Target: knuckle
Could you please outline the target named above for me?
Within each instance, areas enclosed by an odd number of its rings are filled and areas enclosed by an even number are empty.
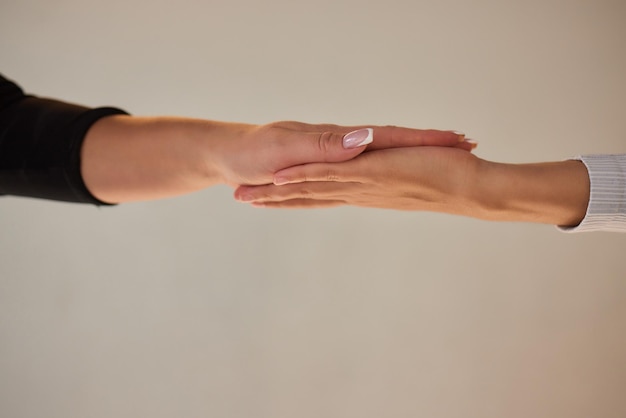
[[[339,181],[339,176],[336,171],[332,170],[333,169],[328,169],[325,176],[326,181],[335,182],[335,181]]]
[[[299,189],[297,197],[305,199],[309,199],[313,197],[314,195],[313,191],[310,189],[305,187],[300,189]]]
[[[291,131],[298,130],[298,122],[288,121],[280,121],[264,124],[259,126],[257,130],[262,137],[266,137],[274,139],[284,140],[288,135]]]
[[[333,140],[334,134],[331,132],[324,132],[318,135],[317,146],[319,150],[325,161],[326,161],[330,154],[332,150]]]
[[[283,120],[285,121],[279,121],[271,123],[269,124],[276,128],[287,129],[292,130],[296,130],[301,128],[303,124],[300,122],[288,120]]]
[[[399,141],[398,128],[396,125],[385,125],[384,127],[388,132],[390,143],[392,147],[398,145]]]
[[[278,137],[283,128],[275,123],[268,123],[270,124],[259,125],[253,132],[253,138],[257,139],[261,138],[274,140],[277,136]]]

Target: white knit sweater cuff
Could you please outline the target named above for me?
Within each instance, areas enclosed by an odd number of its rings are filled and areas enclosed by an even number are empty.
[[[626,232],[626,154],[621,155],[593,155],[581,156],[574,158],[583,162],[587,168],[590,179],[590,199],[585,217],[577,227],[559,227],[563,232],[605,231]]]

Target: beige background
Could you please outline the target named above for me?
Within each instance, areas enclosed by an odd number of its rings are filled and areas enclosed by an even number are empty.
[[[4,417],[233,417],[276,418],[391,417],[468,418],[509,417],[626,417],[626,264],[624,235],[601,233],[566,235],[549,226],[485,222],[442,215],[345,208],[319,211],[274,211],[255,209],[233,202],[229,188],[217,188],[181,198],[104,209],[10,197],[0,198],[0,415]],[[622,1],[322,1],[63,1],[1,0],[0,5],[0,71],[33,93],[91,105],[116,105],[139,115],[170,114],[259,123],[288,119],[316,122],[391,124],[461,130],[480,141],[479,156],[500,161],[518,162],[562,159],[580,153],[626,152],[624,125],[626,118],[626,2]]]

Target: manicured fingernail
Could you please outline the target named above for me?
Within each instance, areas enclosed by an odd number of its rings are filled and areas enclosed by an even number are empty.
[[[373,142],[373,129],[371,128],[358,129],[360,130],[353,131],[347,134],[343,138],[343,147],[347,149],[355,148],[366,145]]]
[[[472,149],[476,148],[478,145],[478,141],[471,139],[466,139],[463,141],[471,145]]]
[[[465,137],[465,133],[458,131],[454,130],[456,131],[452,131],[452,133],[456,134],[459,138],[459,142],[463,142]]]

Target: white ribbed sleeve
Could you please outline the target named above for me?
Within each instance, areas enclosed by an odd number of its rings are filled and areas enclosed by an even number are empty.
[[[565,232],[607,231],[626,232],[626,154],[619,155],[591,155],[575,157],[586,165],[590,179],[590,199],[585,217],[579,225],[574,227],[558,227]]]

